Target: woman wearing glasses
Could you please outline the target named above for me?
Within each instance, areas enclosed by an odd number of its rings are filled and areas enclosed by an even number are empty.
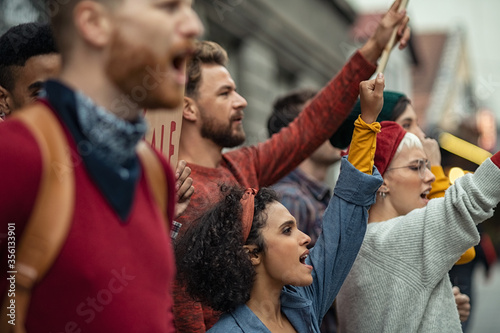
[[[429,163],[420,140],[415,135],[408,133],[398,123],[383,121],[382,130],[378,135],[375,157],[375,165],[385,180],[379,189],[376,202],[369,211],[368,228],[359,254],[337,298],[340,331],[344,333],[355,332],[461,332],[459,316],[453,295],[451,283],[447,273],[465,250],[479,242],[479,234],[475,226],[493,215],[494,208],[500,200],[500,152],[483,163],[474,174],[463,177],[448,189],[444,198],[439,198],[429,201],[427,197],[435,177],[429,169]]]
[[[439,146],[436,140],[427,137],[419,126],[416,113],[412,106],[411,102],[406,95],[392,91],[384,91],[384,105],[377,119],[378,122],[385,121],[393,121],[399,124],[408,132],[415,134],[421,141],[424,149],[431,164],[431,171],[436,177],[436,181],[432,184],[432,188],[428,196],[429,199],[444,196],[444,192],[449,186],[449,180],[445,175],[441,166],[441,156]],[[354,122],[358,117],[361,112],[359,99],[351,113],[338,130],[330,139],[333,146],[343,149],[349,145],[354,127]]]
[[[403,127],[407,132],[415,134],[421,141],[426,154],[431,166],[430,170],[435,175],[435,180],[431,185],[431,189],[427,196],[428,199],[443,197],[450,184],[449,178],[445,174],[441,164],[441,154],[439,145],[435,139],[427,137],[419,125],[418,118],[409,98],[405,95],[401,93],[393,91],[384,91],[384,105],[377,119],[378,122],[387,121],[394,121]],[[473,246],[466,250],[455,264],[450,272],[449,271],[452,282],[459,287],[454,287],[455,299],[464,331],[466,330],[471,309],[471,301],[468,295],[471,293],[472,273],[473,265],[463,265],[472,261],[475,257],[475,250]],[[334,146],[342,148],[349,144],[354,121],[360,115],[360,102],[358,101],[349,116],[330,140]]]

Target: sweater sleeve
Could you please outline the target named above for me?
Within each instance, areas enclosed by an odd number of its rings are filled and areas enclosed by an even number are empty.
[[[444,197],[445,195],[445,191],[449,188],[450,184],[449,178],[444,174],[444,169],[440,166],[432,166],[431,170],[434,175],[436,179],[432,184],[432,188],[428,196],[429,199]],[[459,260],[454,264],[458,265],[465,264],[469,262],[474,259],[475,255],[475,251],[474,247],[470,247],[467,251],[463,253]]]
[[[238,159],[252,163],[257,173],[258,181],[260,187],[272,185],[291,171],[328,139],[338,128],[351,111],[357,99],[360,82],[369,78],[375,70],[375,66],[367,61],[358,51],[344,66],[338,75],[328,83],[289,126],[282,129],[268,140],[252,147],[247,147],[233,152],[238,155]],[[232,152],[227,154],[231,159]]]
[[[479,242],[479,236],[476,225],[492,216],[494,208],[500,200],[500,169],[488,159],[479,167],[475,173],[466,175],[457,180],[447,191],[445,197],[431,200],[425,208],[414,210],[408,214],[383,222],[374,224],[370,233],[377,240],[366,243],[367,249],[366,253],[371,253],[372,259],[384,264],[385,269],[389,270],[402,279],[413,281],[417,288],[434,287],[447,273],[460,256],[469,248]]]
[[[360,115],[354,123],[354,130],[348,157],[349,162],[362,172],[371,175],[373,170],[376,147],[376,134],[380,132],[381,124],[377,122],[370,124],[365,123]]]
[[[323,218],[323,230],[305,262],[313,266],[313,281],[312,285],[300,289],[304,296],[312,300],[318,321],[322,318],[333,302],[340,288],[352,266],[362,243],[366,228],[369,208],[375,201],[376,192],[383,180],[375,167],[373,176],[361,172],[349,163],[345,156],[342,161],[340,174],[331,200]]]

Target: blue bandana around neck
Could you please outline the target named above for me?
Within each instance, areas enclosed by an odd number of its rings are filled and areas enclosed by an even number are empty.
[[[134,124],[117,117],[103,108],[96,105],[91,99],[80,92],[75,92],[56,80],[50,80],[45,83],[45,89],[41,97],[46,99],[66,126],[74,139],[77,147],[77,156],[81,157],[88,173],[107,201],[120,218],[122,223],[126,222],[131,212],[133,201],[141,170],[139,160],[135,150],[137,144],[146,133],[147,127],[145,120],[140,116]]]

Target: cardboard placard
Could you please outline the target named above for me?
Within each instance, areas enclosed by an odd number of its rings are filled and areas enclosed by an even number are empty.
[[[149,130],[145,137],[146,141],[163,154],[174,170],[176,168],[178,159],[180,135],[182,123],[182,115],[183,105],[182,105],[175,109],[149,110],[145,110],[145,117],[149,124]]]

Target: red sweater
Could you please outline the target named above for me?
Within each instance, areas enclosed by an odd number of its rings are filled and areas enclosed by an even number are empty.
[[[165,220],[155,202],[143,173],[140,177],[131,213],[126,223],[121,223],[117,214],[111,208],[90,178],[81,160],[72,157],[76,187],[74,216],[67,239],[57,259],[45,277],[34,289],[26,323],[27,332],[175,332],[173,324],[171,285],[175,272],[175,268],[169,233]],[[35,200],[41,176],[41,155],[35,139],[26,127],[17,120],[9,120],[0,124],[0,173],[1,177],[0,196],[0,237],[7,233],[8,223],[14,223],[17,243],[29,217]],[[3,299],[6,289],[7,242],[4,236],[0,241],[1,260],[0,293]],[[77,156],[75,143],[66,127],[65,132],[73,157]],[[162,160],[169,184],[174,184],[173,174],[167,162]],[[169,196],[169,208],[176,196],[171,189]]]
[[[202,213],[219,199],[219,184],[223,183],[232,184],[238,184],[244,187],[258,188],[272,185],[294,169],[332,135],[351,111],[357,99],[359,92],[359,83],[369,78],[376,69],[374,65],[368,62],[357,52],[343,68],[341,72],[330,82],[300,114],[295,121],[268,140],[255,146],[242,148],[223,154],[220,166],[216,168],[207,168],[192,164],[188,164],[192,171],[191,175],[196,189],[186,214],[179,220],[183,225],[180,231],[180,238],[193,218]],[[214,324],[218,318],[210,309],[195,302],[188,296],[178,280],[174,288],[174,306],[175,322],[178,332],[192,333],[197,332],[204,332]]]

